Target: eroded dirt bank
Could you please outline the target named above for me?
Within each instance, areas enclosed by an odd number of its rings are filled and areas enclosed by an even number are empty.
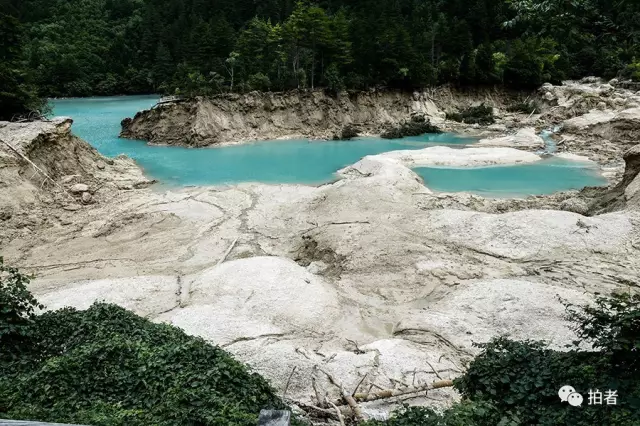
[[[575,338],[562,319],[563,309],[556,295],[576,304],[590,300],[594,292],[637,291],[640,286],[640,150],[617,138],[606,145],[570,128],[559,133],[560,150],[582,154],[612,166],[614,183],[608,190],[591,190],[518,200],[488,199],[470,194],[433,194],[407,166],[442,161],[452,164],[534,161],[531,145],[541,142],[515,133],[525,127],[551,126],[569,119],[556,96],[541,114],[505,114],[488,138],[501,137],[498,150],[487,145],[475,151],[434,149],[367,157],[339,172],[343,179],[323,186],[245,184],[228,187],[203,187],[161,192],[145,186],[148,182],[131,161],[120,157],[111,163],[68,132],[70,123],[0,124],[0,138],[18,145],[66,191],[31,175],[33,167],[0,144],[3,212],[0,251],[7,261],[37,275],[31,289],[51,310],[69,305],[85,308],[98,299],[118,303],[156,321],[167,321],[222,346],[269,379],[276,389],[283,389],[295,366],[287,396],[302,404],[316,404],[314,379],[320,392],[338,396],[322,370],[339,379],[350,390],[362,380],[362,390],[374,384],[387,389],[459,376],[477,349],[471,345],[504,333],[514,338],[547,340],[556,348]],[[447,404],[457,396],[444,388],[410,402],[434,405]],[[390,401],[365,406],[367,414],[388,409]],[[63,158],[70,164],[64,169],[54,169]],[[83,204],[83,194],[89,192],[92,199]]]
[[[442,123],[445,117],[443,102],[451,107],[471,101],[491,103],[502,102],[509,95],[504,92],[488,91],[462,94],[446,89],[435,89],[430,92],[413,92],[375,91],[352,93],[343,93],[337,96],[329,95],[322,91],[297,91],[282,93],[267,93],[253,92],[243,95],[233,94],[221,95],[211,98],[159,105],[155,108],[140,112],[132,119],[125,119],[122,124],[122,137],[145,140],[153,144],[166,144],[198,147],[223,143],[237,143],[243,141],[303,137],[318,139],[341,138],[345,129],[356,130],[358,134],[379,134],[408,120],[413,115],[430,118],[434,123]]]

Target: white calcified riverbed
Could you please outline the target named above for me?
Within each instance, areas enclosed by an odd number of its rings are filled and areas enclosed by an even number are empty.
[[[432,194],[409,167],[434,164],[461,165],[510,164],[537,160],[537,155],[509,148],[478,148],[463,150],[434,149],[419,151],[397,152],[368,157],[340,172],[344,179],[322,186],[246,184],[224,187],[197,187],[161,192],[152,188],[121,190],[138,186],[141,176],[121,159],[106,167],[94,153],[82,167],[121,176],[116,184],[104,186],[91,182],[95,204],[67,204],[61,209],[43,195],[34,195],[33,208],[4,221],[14,228],[2,238],[2,252],[7,261],[37,275],[30,289],[50,310],[69,305],[84,309],[98,299],[119,304],[153,320],[168,322],[220,345],[267,377],[277,390],[283,388],[295,366],[288,396],[298,401],[316,403],[311,378],[315,376],[320,388],[338,395],[319,368],[340,379],[346,389],[353,389],[366,374],[363,386],[397,387],[399,383],[423,383],[458,376],[477,350],[471,345],[504,333],[514,338],[545,339],[558,348],[575,337],[562,319],[563,308],[556,296],[577,304],[590,301],[593,293],[639,286],[640,218],[636,208],[590,217],[556,209],[559,202],[552,197],[526,201],[493,201],[467,195]],[[443,405],[456,397],[450,390],[437,390],[418,402]],[[37,185],[23,181],[14,194],[38,194]],[[30,227],[27,222],[46,215],[47,220]]]

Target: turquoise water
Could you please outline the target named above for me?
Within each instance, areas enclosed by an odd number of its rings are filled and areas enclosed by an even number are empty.
[[[55,115],[71,116],[74,120],[73,132],[94,146],[104,155],[112,157],[122,153],[136,160],[149,176],[168,186],[209,185],[244,182],[291,183],[318,184],[334,180],[336,170],[356,162],[367,155],[402,149],[420,149],[428,146],[445,145],[462,148],[475,140],[449,134],[431,135],[393,140],[362,138],[351,141],[320,141],[298,140],[258,142],[228,147],[193,149],[177,147],[150,146],[143,142],[118,138],[121,120],[155,104],[158,96],[137,96],[52,100]],[[419,168],[414,170],[423,177],[427,186],[437,191],[453,192],[467,191],[490,196],[519,196],[545,194],[588,186],[604,185],[606,181],[590,165],[552,158],[528,165],[474,168]]]
[[[341,168],[356,162],[364,156],[400,149],[420,149],[428,146],[448,144],[461,147],[474,140],[449,134],[431,135],[395,140],[386,140],[374,138],[363,138],[350,141],[320,141],[298,140],[258,142],[234,146],[197,149],[177,147],[150,146],[140,141],[119,139],[120,123],[123,118],[133,116],[137,111],[150,108],[157,100],[158,96],[137,96],[51,100],[55,115],[69,116],[74,119],[73,130],[75,134],[89,142],[104,155],[112,157],[122,153],[136,160],[144,169],[147,175],[167,185],[209,185],[244,182],[291,183],[320,184],[336,179],[334,173]]]
[[[524,165],[498,166],[471,168],[447,168],[429,167],[417,168],[413,170],[422,177],[428,187],[436,191],[449,192],[467,191],[482,195],[496,197],[507,197],[527,195],[540,195],[574,189],[580,189],[586,186],[599,186],[607,184],[606,180],[599,174],[597,169],[588,164],[555,158],[549,158],[538,162]]]

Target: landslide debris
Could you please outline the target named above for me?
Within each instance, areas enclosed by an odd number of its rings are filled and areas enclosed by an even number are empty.
[[[67,211],[77,211],[84,205],[105,202],[117,191],[147,186],[154,181],[145,177],[140,169],[131,159],[121,156],[112,159],[104,157],[86,142],[71,133],[72,119],[63,117],[51,120],[18,123],[12,122],[0,122],[0,185],[2,192],[0,199],[0,216],[5,224],[0,231],[0,243],[17,229],[34,230],[36,226],[53,224],[55,220],[49,209],[63,209]]]
[[[623,157],[626,165],[622,179],[616,186],[600,195],[595,196],[586,213],[590,215],[596,215],[626,209],[632,209],[640,212],[640,143],[626,152]],[[585,195],[589,194],[590,190],[584,190]]]
[[[430,119],[421,115],[414,115],[409,120],[403,121],[397,126],[388,128],[388,129],[381,133],[380,137],[384,139],[397,139],[405,137],[416,136],[422,135],[428,133],[442,133],[439,128],[431,124]]]

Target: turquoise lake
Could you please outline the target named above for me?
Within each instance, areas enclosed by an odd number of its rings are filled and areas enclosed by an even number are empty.
[[[431,146],[442,145],[463,148],[475,140],[450,134],[431,135],[393,140],[374,138],[360,138],[350,141],[322,141],[294,140],[257,142],[233,146],[195,149],[164,146],[149,146],[144,142],[118,138],[121,119],[135,115],[137,111],[150,108],[158,100],[158,96],[130,96],[51,100],[55,115],[73,117],[73,132],[93,145],[104,155],[110,157],[124,154],[136,160],[144,169],[146,174],[168,186],[213,185],[246,182],[320,184],[334,180],[336,171],[366,156],[394,150],[419,149]],[[467,191],[489,196],[520,196],[552,193],[558,191],[606,184],[596,169],[584,164],[552,158],[528,165],[473,168],[419,168],[415,170],[432,190],[450,192]]]
[[[243,182],[288,183],[321,184],[335,179],[334,172],[357,161],[367,155],[402,149],[420,149],[428,146],[443,145],[465,146],[474,140],[449,134],[431,135],[395,140],[386,140],[374,138],[361,138],[350,141],[325,141],[291,140],[257,142],[233,146],[194,149],[168,146],[150,146],[143,142],[118,138],[121,119],[135,115],[137,111],[150,108],[158,100],[157,96],[137,96],[51,100],[55,115],[73,117],[73,132],[93,145],[104,155],[112,157],[122,153],[136,160],[148,175],[167,185],[208,185]]]

